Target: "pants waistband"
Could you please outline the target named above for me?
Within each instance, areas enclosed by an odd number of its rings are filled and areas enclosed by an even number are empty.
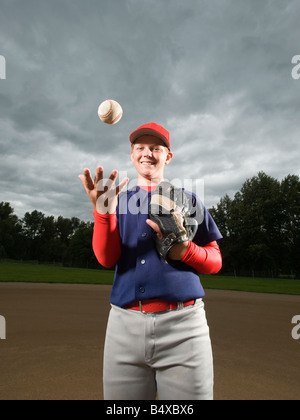
[[[158,299],[151,299],[147,300],[141,301],[136,301],[124,306],[124,309],[127,309],[139,311],[143,313],[153,313],[169,311],[174,310],[178,310],[184,307],[194,305],[196,301],[195,299],[189,301],[183,302],[169,302]]]

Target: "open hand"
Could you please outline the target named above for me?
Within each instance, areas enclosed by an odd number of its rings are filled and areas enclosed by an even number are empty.
[[[78,176],[82,183],[94,207],[98,213],[103,214],[111,214],[115,213],[117,205],[117,199],[120,192],[122,191],[129,181],[129,178],[124,178],[120,184],[115,188],[115,182],[117,178],[118,174],[117,170],[112,171],[110,176],[105,185],[103,179],[103,166],[98,166],[96,170],[96,174],[93,182],[90,170],[88,168],[84,169],[83,174]]]

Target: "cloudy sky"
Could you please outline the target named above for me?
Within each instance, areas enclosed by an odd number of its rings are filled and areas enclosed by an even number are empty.
[[[142,124],[153,121],[165,126],[170,132],[174,158],[166,173],[167,179],[192,179],[193,188],[198,189],[207,208],[216,205],[225,194],[233,195],[246,179],[262,171],[280,180],[289,174],[299,174],[300,81],[292,78],[292,58],[300,53],[300,2],[295,0],[41,0],[0,0],[0,54],[6,59],[6,79],[0,82],[0,201],[10,202],[19,217],[36,209],[48,215],[69,217],[76,216],[83,220],[92,220],[91,204],[77,176],[86,166],[94,173],[96,165],[103,165],[107,177],[114,168],[128,175],[133,185],[136,176],[129,157],[129,133]],[[97,116],[98,105],[106,98],[116,99],[122,105],[124,112],[122,120],[114,126],[104,125]]]

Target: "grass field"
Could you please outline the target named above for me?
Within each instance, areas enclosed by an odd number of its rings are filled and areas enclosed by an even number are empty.
[[[16,263],[8,262],[10,263],[0,263],[0,282],[31,282],[54,283],[78,283],[101,284],[112,284],[114,275],[114,272],[109,270],[100,270],[69,268],[46,265],[39,265]]]
[[[111,285],[113,281],[114,272],[109,270],[100,270],[70,268],[42,265],[24,264],[17,262],[0,262],[0,282],[18,282],[63,283],[107,284]],[[202,284],[205,289],[211,289],[232,290],[254,292],[287,294],[300,295],[300,280],[286,279],[276,279],[244,277],[216,276],[201,276],[201,280]]]
[[[300,295],[300,280],[288,279],[255,278],[249,277],[240,277],[216,276],[204,276],[201,280],[202,284],[205,289],[211,289],[232,290],[252,292],[269,293],[283,294]]]

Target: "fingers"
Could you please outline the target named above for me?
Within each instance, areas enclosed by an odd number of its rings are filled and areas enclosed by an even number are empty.
[[[96,169],[96,172],[94,180],[94,186],[95,186],[97,191],[99,192],[103,192],[103,168],[102,166],[98,166]]]
[[[109,191],[110,193],[114,195],[118,195],[125,187],[128,183],[129,182],[129,178],[127,177],[122,180],[118,186],[114,189],[114,186],[118,176],[118,172],[117,170],[113,170],[105,185],[104,190],[105,192]]]
[[[116,195],[118,195],[125,187],[128,183],[129,182],[129,178],[124,178],[120,184],[116,187]]]
[[[94,190],[96,186],[98,192],[102,192],[112,191],[115,183],[118,176],[118,170],[113,170],[104,187],[103,185],[104,183],[103,175],[104,173],[102,166],[97,166],[94,181],[92,180],[91,171],[87,168],[83,169],[83,174],[78,175],[78,176],[87,192]],[[129,182],[129,177],[125,177],[115,189],[113,193],[117,195],[122,191]]]
[[[94,189],[94,183],[91,176],[90,170],[87,168],[86,167],[83,171],[83,175],[81,174],[78,176],[82,183],[84,187],[87,191],[90,191]]]
[[[94,180],[94,184],[97,185],[99,181],[103,180],[103,168],[102,166],[98,166],[96,169],[95,179]]]
[[[91,191],[92,190],[97,186],[97,190],[99,190],[99,191],[103,189],[103,167],[99,165],[96,169],[96,171],[94,181],[93,181],[90,170],[87,168],[85,168],[82,175],[81,173],[78,177],[81,181],[83,185],[86,189]],[[117,175],[117,171],[114,171],[113,171],[111,176],[107,183],[111,182],[113,183]]]
[[[118,174],[118,172],[117,170],[113,170],[108,180],[107,181],[105,187],[106,185],[109,189],[112,186],[117,178]],[[96,184],[103,180],[103,168],[102,166],[98,166],[96,169],[96,173],[94,183]]]
[[[112,171],[111,175],[110,176],[107,180],[107,182],[103,177],[103,168],[102,166],[98,166],[96,170],[96,173],[94,181],[94,185],[96,186],[97,190],[98,191],[102,193],[112,189],[113,186],[118,175],[118,171],[116,170]],[[104,184],[105,180],[106,182],[105,186]]]
[[[107,187],[107,189],[112,189],[118,176],[118,172],[117,170],[113,170],[111,174],[106,183],[105,187]]]
[[[156,233],[159,240],[163,238],[163,236],[159,227],[156,223],[149,219],[147,219],[146,222]]]

